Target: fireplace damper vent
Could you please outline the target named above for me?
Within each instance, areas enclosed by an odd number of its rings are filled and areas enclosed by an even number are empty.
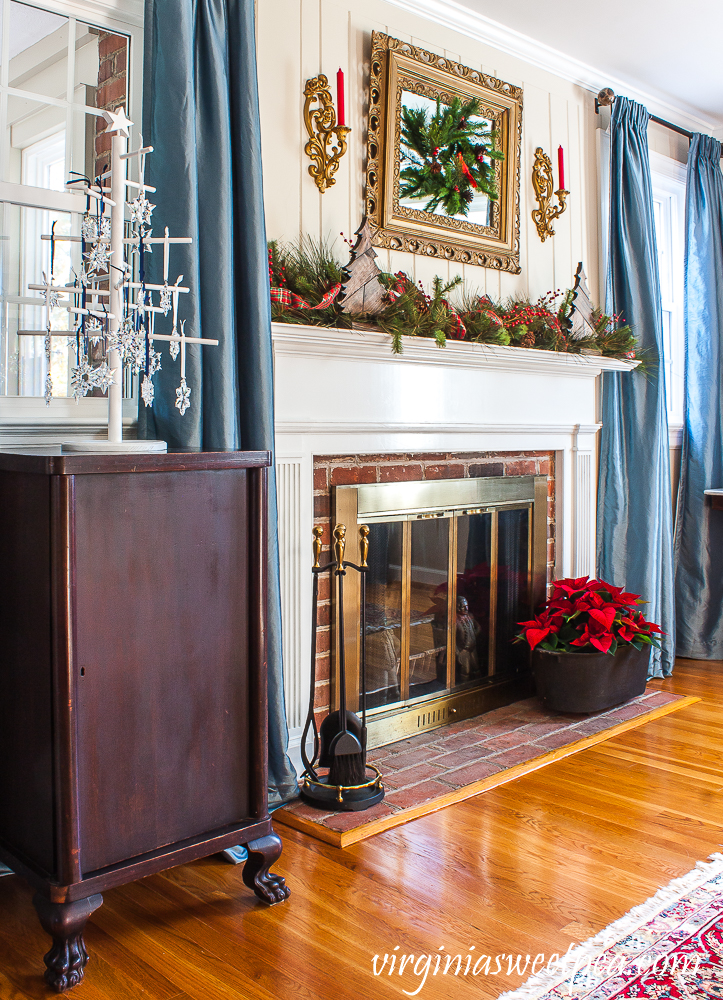
[[[370,527],[369,570],[367,580],[367,699],[370,747],[387,744],[414,734],[467,718],[526,696],[530,689],[529,660],[524,647],[510,644],[518,621],[529,618],[534,607],[544,599],[546,572],[546,532],[547,476],[524,476],[381,484],[335,488],[335,520],[349,526],[365,523]],[[358,698],[359,672],[358,594],[348,582],[344,597],[350,602],[346,635],[334,637],[338,663],[338,642],[345,641],[348,689]],[[348,531],[347,559],[358,562],[356,531]]]

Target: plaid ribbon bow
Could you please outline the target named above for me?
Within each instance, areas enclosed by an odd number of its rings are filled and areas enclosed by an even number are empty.
[[[300,296],[292,292],[288,289],[276,286],[271,286],[270,293],[272,303],[278,304],[282,306],[286,309],[293,308],[297,309],[318,310],[324,309],[331,305],[338,295],[342,287],[341,283],[337,283],[330,289],[325,294],[321,300],[317,305],[313,306],[308,303]]]

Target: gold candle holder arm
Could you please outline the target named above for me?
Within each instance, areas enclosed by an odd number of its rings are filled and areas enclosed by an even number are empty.
[[[312,569],[320,569],[320,558],[322,550],[322,542],[323,528],[318,525],[313,528],[313,556],[314,560]]]
[[[346,138],[351,129],[345,125],[338,125],[327,77],[322,74],[306,82],[304,93],[305,99],[303,117],[309,140],[305,146],[305,151],[313,163],[307,168],[322,193],[335,182],[334,175],[347,148]]]
[[[545,241],[547,237],[555,235],[555,231],[550,223],[566,210],[566,199],[569,191],[561,189],[554,192],[559,203],[555,206],[551,205],[554,184],[552,166],[550,158],[539,146],[535,152],[535,159],[532,172],[532,181],[538,208],[533,210],[531,214],[541,240]]]
[[[361,525],[359,530],[360,536],[360,545],[361,567],[366,569],[368,565],[367,561],[369,548],[369,527],[366,525]]]
[[[343,524],[337,524],[334,529],[333,533],[335,541],[334,546],[335,559],[337,564],[337,571],[340,572],[343,570],[343,566],[345,547],[346,526]]]

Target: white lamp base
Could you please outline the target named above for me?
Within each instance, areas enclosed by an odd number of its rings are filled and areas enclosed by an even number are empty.
[[[80,438],[74,441],[61,443],[61,449],[63,453],[127,454],[167,453],[167,442],[158,440],[125,440],[118,442],[111,442],[106,439]]]

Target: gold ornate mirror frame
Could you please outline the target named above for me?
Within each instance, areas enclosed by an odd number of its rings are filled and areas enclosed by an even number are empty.
[[[375,231],[374,244],[383,247],[519,273],[520,159],[522,123],[522,89],[408,43],[374,31],[372,38],[370,98],[366,178],[366,213]],[[498,134],[497,146],[506,156],[495,163],[499,200],[492,202],[487,226],[459,217],[449,217],[399,203],[402,95],[404,91],[447,104],[456,96],[468,100],[474,96],[480,101],[485,115]]]

